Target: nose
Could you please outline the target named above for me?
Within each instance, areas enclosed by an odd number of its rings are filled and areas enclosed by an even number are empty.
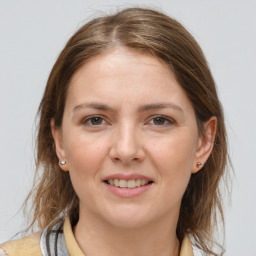
[[[145,156],[145,151],[142,144],[142,139],[140,134],[137,128],[127,124],[127,125],[123,124],[125,125],[120,126],[113,135],[113,139],[111,145],[110,153],[110,158],[114,161],[118,161],[125,165],[128,165],[134,162],[140,162],[144,160]]]

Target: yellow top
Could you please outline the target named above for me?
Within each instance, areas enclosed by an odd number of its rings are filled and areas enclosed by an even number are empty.
[[[7,242],[3,244],[0,244],[0,256],[27,256],[42,256],[42,255],[40,247],[40,236],[41,234],[42,233],[39,232],[29,235],[17,240]]]
[[[85,256],[78,245],[74,237],[74,236],[70,222],[70,221],[67,217],[64,222],[64,228],[63,226],[64,236],[66,241],[67,249],[70,255],[71,256]],[[188,236],[187,236],[183,239],[181,247],[180,256],[193,256],[193,252],[192,245]]]
[[[40,247],[40,237],[41,233],[40,232],[30,235],[26,236],[20,239],[14,241],[10,241],[0,245],[0,256],[42,256],[42,253]],[[70,222],[69,218],[65,218],[63,229],[68,252],[69,252],[70,256],[85,256],[79,247],[75,239]],[[183,240],[181,247],[180,256],[193,256],[193,252],[192,245],[188,236],[186,236]]]

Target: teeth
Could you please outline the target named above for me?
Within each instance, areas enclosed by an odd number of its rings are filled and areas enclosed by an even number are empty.
[[[119,182],[119,186],[122,188],[126,188],[127,186],[127,181],[125,180],[120,180]]]
[[[114,186],[117,186],[118,188],[119,184],[119,180],[118,179],[114,179]]]
[[[141,180],[136,180],[135,183],[136,186],[140,186],[141,184]]]
[[[113,185],[117,187],[126,188],[135,188],[135,187],[147,185],[150,182],[148,181],[139,179],[135,180],[127,180],[129,181],[122,179],[111,179],[107,181],[110,185]]]
[[[128,188],[135,188],[136,187],[135,180],[129,180],[127,183]]]

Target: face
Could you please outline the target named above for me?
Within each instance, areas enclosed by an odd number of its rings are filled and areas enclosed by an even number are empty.
[[[196,163],[205,161],[207,157],[204,140],[199,137],[194,110],[186,95],[168,68],[154,57],[137,53],[124,49],[115,49],[92,59],[81,67],[73,76],[68,92],[64,113],[62,127],[58,129],[51,125],[59,159],[68,162],[62,168],[69,171],[73,186],[80,200],[80,215],[89,218],[93,216],[108,224],[121,227],[146,225],[151,223],[178,218],[181,200],[192,173],[197,171]]]

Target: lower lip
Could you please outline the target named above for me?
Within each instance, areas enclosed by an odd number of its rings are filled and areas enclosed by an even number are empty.
[[[104,183],[109,190],[116,195],[121,196],[119,197],[129,198],[138,196],[150,189],[150,188],[153,183],[148,184],[148,185],[141,186],[133,188],[124,188],[118,187],[105,183]]]

